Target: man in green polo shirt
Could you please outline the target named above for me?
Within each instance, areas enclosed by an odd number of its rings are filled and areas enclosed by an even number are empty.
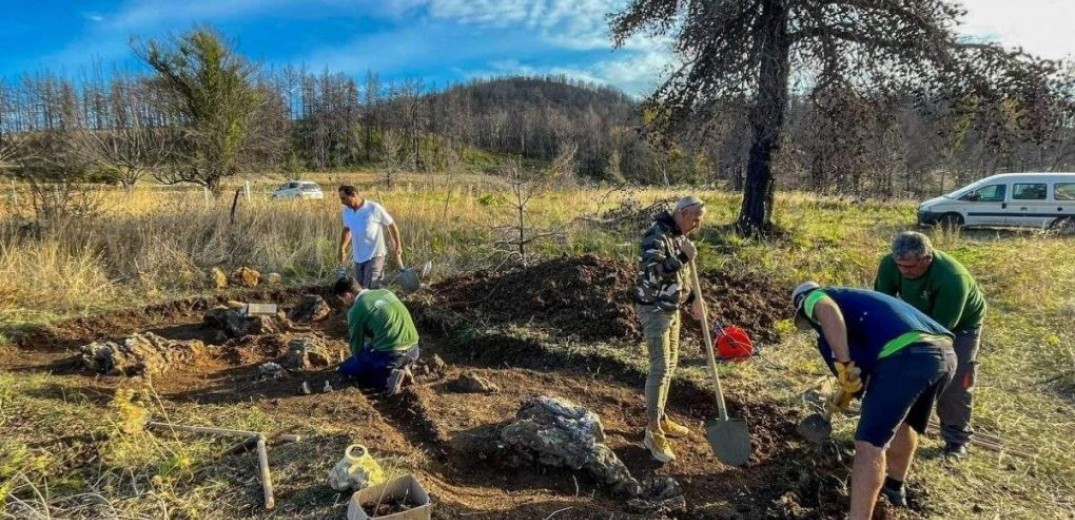
[[[898,297],[929,316],[955,334],[954,348],[958,361],[958,368],[952,383],[938,400],[937,407],[947,457],[959,458],[966,455],[966,447],[973,434],[971,423],[974,384],[977,376],[978,356],[982,325],[986,304],[978,285],[963,265],[949,255],[934,249],[928,237],[919,232],[905,232],[898,235],[892,243],[892,251],[881,260],[874,286],[876,291]]]
[[[353,354],[337,368],[343,376],[356,379],[360,385],[384,390],[389,396],[399,393],[404,381],[411,378],[410,365],[418,359],[420,352],[418,345],[419,337],[409,312],[401,301],[388,289],[366,289],[353,278],[340,278],[333,287],[333,294],[350,306],[347,316],[350,349]]]

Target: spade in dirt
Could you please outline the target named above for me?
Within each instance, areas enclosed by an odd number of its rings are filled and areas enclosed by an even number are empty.
[[[846,393],[842,387],[838,387],[834,393],[824,402],[824,411],[812,414],[801,421],[797,430],[805,439],[814,444],[820,445],[830,440],[832,432],[831,416],[837,411],[846,407],[847,403],[840,404],[845,400]],[[862,373],[856,366],[853,372],[856,378]]]
[[[842,388],[825,403],[825,411],[812,414],[801,421],[797,429],[799,433],[808,441],[814,444],[820,445],[831,439],[832,429],[831,417],[836,408],[835,402],[842,397]]]
[[[404,293],[410,293],[418,291],[421,287],[420,277],[418,272],[411,268],[406,267],[401,254],[396,254],[396,260],[400,270],[396,276],[396,282],[402,288]],[[431,262],[428,262],[422,269],[422,274],[426,275],[431,268]]]
[[[747,426],[742,420],[729,418],[723,395],[720,381],[717,371],[711,334],[707,325],[708,319],[696,266],[692,259],[690,267],[692,278],[692,288],[695,298],[702,302],[700,320],[705,343],[704,348],[707,354],[707,363],[709,374],[713,381],[719,416],[706,422],[707,439],[717,459],[726,464],[733,466],[744,466],[749,460],[751,452],[751,439]]]

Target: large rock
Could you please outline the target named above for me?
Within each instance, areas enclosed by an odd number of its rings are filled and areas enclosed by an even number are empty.
[[[103,374],[112,375],[127,375],[160,374],[169,370],[179,363],[187,364],[206,349],[202,341],[174,341],[147,332],[140,334],[134,334],[118,342],[94,342],[80,347],[82,364],[86,369]]]
[[[207,311],[203,318],[203,322],[206,326],[223,331],[226,336],[231,338],[240,337],[246,334],[246,318],[241,314],[240,310],[223,306],[217,306]]]
[[[249,288],[255,287],[259,284],[260,278],[260,274],[258,271],[245,267],[240,267],[231,274],[230,279],[231,284]]]
[[[282,284],[282,275],[276,272],[272,272],[267,274],[265,278],[265,284],[274,286]]]
[[[296,370],[304,370],[330,367],[342,360],[341,351],[328,346],[320,339],[314,336],[305,336],[293,339],[288,342],[288,351],[282,363],[285,368]]]
[[[325,300],[321,296],[312,294],[306,294],[297,306],[291,310],[290,317],[293,320],[299,322],[306,322],[321,321],[328,317],[331,312],[331,308]]]
[[[564,399],[545,396],[538,396],[527,401],[516,415],[516,421],[500,430],[500,447],[508,451],[508,456],[504,460],[513,466],[536,462],[544,465],[588,471],[616,494],[637,498],[642,492],[641,484],[631,476],[629,471],[612,450],[604,444],[605,436],[599,417],[590,410]]]
[[[222,331],[226,338],[238,338],[249,335],[277,334],[280,330],[280,324],[275,316],[267,316],[263,315],[248,317],[243,314],[240,303],[240,308],[224,306],[218,306],[207,311],[203,318],[203,323],[208,327]]]

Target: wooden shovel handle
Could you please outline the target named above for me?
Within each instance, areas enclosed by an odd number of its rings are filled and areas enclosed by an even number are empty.
[[[701,316],[699,317],[705,343],[703,347],[707,355],[707,368],[714,385],[715,396],[717,403],[719,416],[720,420],[725,421],[728,419],[728,415],[722,391],[721,383],[717,372],[712,340],[708,325],[707,309],[701,291],[698,273],[694,259],[691,259],[690,263],[692,290],[695,299],[699,302],[701,310]]]

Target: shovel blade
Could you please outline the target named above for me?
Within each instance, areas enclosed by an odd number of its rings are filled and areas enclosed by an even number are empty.
[[[396,281],[405,293],[411,293],[420,290],[421,284],[418,275],[413,269],[403,269],[398,273]]]
[[[728,419],[714,419],[706,422],[707,439],[717,459],[725,464],[736,467],[742,466],[748,463],[751,453],[751,440],[747,426],[743,421]]]
[[[798,432],[807,440],[812,443],[820,445],[831,439],[832,429],[831,420],[819,413],[815,413],[804,419],[798,426]]]

